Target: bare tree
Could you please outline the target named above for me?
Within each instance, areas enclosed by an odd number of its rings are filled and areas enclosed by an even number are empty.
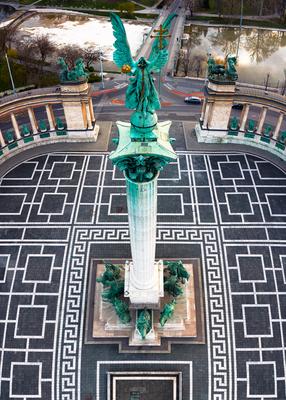
[[[7,50],[11,48],[11,44],[14,37],[15,37],[16,31],[16,27],[10,26],[11,25],[7,25],[1,28],[0,29],[0,57],[4,57],[3,56],[7,51]]]
[[[77,59],[81,57],[82,57],[83,53],[82,49],[79,47],[75,45],[67,45],[59,49],[58,54],[61,57],[63,57],[69,68],[73,68],[76,60]]]
[[[24,38],[24,39],[16,41],[15,43],[17,54],[17,56],[21,64],[25,67],[26,73],[26,84],[29,79],[30,73],[31,75],[32,69],[34,72],[35,62],[35,61],[33,57],[34,53],[34,46],[33,42],[29,39],[28,38]]]
[[[84,48],[82,51],[82,57],[85,63],[87,68],[89,68],[90,67],[92,63],[94,63],[98,61],[100,57],[100,52],[92,47],[87,47],[89,48]]]
[[[190,67],[191,71],[195,73],[196,77],[202,76],[203,70],[203,66],[206,61],[206,58],[204,54],[200,53],[194,55],[190,64]]]
[[[34,38],[32,44],[34,49],[35,55],[36,53],[39,57],[40,63],[40,70],[42,71],[45,63],[48,57],[49,56],[53,54],[55,50],[55,46],[53,42],[50,39],[48,35],[39,35]]]

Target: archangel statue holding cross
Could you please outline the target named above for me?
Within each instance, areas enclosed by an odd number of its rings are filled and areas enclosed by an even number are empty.
[[[168,32],[172,21],[176,16],[176,14],[171,14],[157,32],[159,34],[151,37],[155,38],[149,59],[147,60],[141,56],[137,62],[132,58],[130,48],[128,43],[125,29],[120,18],[115,14],[111,12],[111,20],[114,36],[116,40],[114,44],[115,50],[113,54],[113,59],[116,65],[125,73],[131,76],[126,94],[126,107],[143,113],[145,118],[148,113],[153,114],[155,110],[160,109],[160,102],[158,94],[154,84],[154,80],[152,76],[152,72],[159,72],[166,64],[168,60],[168,49],[167,51],[168,42],[166,38],[169,37]]]

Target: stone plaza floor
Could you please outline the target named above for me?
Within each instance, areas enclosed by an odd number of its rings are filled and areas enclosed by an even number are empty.
[[[118,345],[84,345],[88,274],[92,259],[125,259],[131,256],[130,252],[124,180],[122,174],[112,166],[107,153],[54,153],[34,157],[15,167],[2,178],[0,190],[0,321],[1,357],[0,361],[1,399],[30,400],[103,400],[107,399],[108,373],[131,372],[182,373],[182,399],[211,400],[245,400],[286,399],[286,174],[281,169],[252,151],[240,153],[235,148],[227,153],[178,151],[178,162],[172,163],[159,175],[158,190],[157,258],[185,259],[200,258],[203,279],[206,339],[206,345],[187,344],[173,345],[171,354],[131,354],[118,352]]]

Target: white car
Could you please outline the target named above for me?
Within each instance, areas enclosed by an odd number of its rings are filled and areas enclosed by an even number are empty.
[[[201,98],[193,96],[189,96],[191,97],[187,97],[183,100],[187,103],[190,104],[201,104],[202,101]]]

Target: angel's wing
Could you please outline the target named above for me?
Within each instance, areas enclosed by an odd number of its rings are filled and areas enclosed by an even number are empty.
[[[164,49],[165,50],[158,50],[158,53],[155,53],[153,58],[151,62],[149,60],[149,64],[148,69],[150,71],[158,72],[164,67],[168,60],[168,50]]]
[[[158,38],[156,38],[153,43],[151,53],[149,58],[149,62],[153,62],[154,59],[157,58],[157,55],[160,50],[166,49],[168,45],[168,41],[167,38],[163,38],[162,43],[162,48],[159,47],[160,43]],[[177,17],[177,14],[173,13],[166,18],[166,19],[162,25],[162,28],[168,30],[164,33],[167,34],[168,34],[170,30],[171,24],[173,20],[173,19]]]
[[[131,55],[130,47],[128,43],[125,29],[123,24],[119,16],[113,13],[110,13],[110,16],[113,29],[113,33],[116,40],[115,40],[114,44],[115,50],[113,54],[113,59],[116,65],[121,69],[123,65],[128,65],[132,68],[134,65],[134,61]]]

